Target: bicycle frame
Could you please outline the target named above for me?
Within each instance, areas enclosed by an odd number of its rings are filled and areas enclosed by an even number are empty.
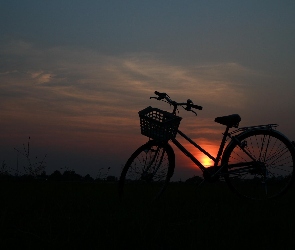
[[[119,182],[119,193],[122,197],[125,182],[130,179],[130,184],[142,181],[141,183],[151,182],[155,183],[154,187],[159,187],[154,197],[158,198],[163,192],[174,173],[175,167],[175,153],[169,142],[170,141],[196,165],[203,173],[204,180],[200,184],[204,181],[213,182],[220,180],[226,181],[232,191],[243,197],[255,200],[262,200],[277,197],[285,192],[291,185],[295,177],[294,171],[295,165],[295,143],[290,141],[287,137],[273,129],[278,125],[272,124],[253,126],[238,128],[241,118],[238,114],[234,114],[226,116],[216,117],[214,121],[222,125],[226,126],[216,157],[212,155],[198,144],[178,129],[181,117],[175,115],[179,106],[198,115],[194,110],[202,110],[202,106],[195,105],[189,98],[186,102],[181,103],[173,101],[166,93],[162,93],[155,91],[156,97],[150,97],[155,99],[164,101],[173,106],[173,112],[164,111],[160,109],[149,107],[139,112],[140,119],[141,133],[149,138],[149,141],[138,148],[129,158],[122,171]],[[208,166],[195,156],[179,141],[179,136],[176,140],[176,133],[188,142],[204,155],[213,161],[213,166]],[[139,192],[141,196],[145,192]]]
[[[196,148],[211,159],[214,163],[214,167],[217,167],[222,155],[225,145],[227,136],[229,136],[228,130],[229,132],[229,127],[226,127],[226,129],[224,133],[216,158],[214,157],[208,152],[195,142],[182,132],[179,130],[178,129],[177,134],[179,134],[181,136]],[[199,160],[195,158],[195,156],[190,153],[178,140],[174,138],[172,141],[178,148],[196,164],[203,172],[207,169]]]
[[[216,171],[214,171],[212,176],[214,176],[220,172],[224,166],[220,166],[220,168],[217,168],[222,156],[226,142],[226,138],[228,137],[232,140],[237,142],[239,146],[239,142],[235,136],[231,136],[231,134],[235,134],[236,132],[250,130],[260,128],[265,128],[272,129],[272,128],[277,126],[277,124],[268,124],[266,125],[252,126],[248,127],[244,127],[229,133],[229,127],[226,127],[226,129],[224,133],[223,132],[223,137],[216,158],[214,157],[199,145],[182,132],[179,130],[176,132],[196,148],[211,159],[214,163],[215,164],[211,167],[216,167]],[[204,172],[208,171],[208,168],[207,168],[186,149],[178,140],[174,138],[172,142],[201,169]],[[234,167],[241,167],[238,171],[236,170],[228,172],[227,173],[235,174],[240,171],[247,170],[245,169],[253,168],[253,163],[257,162],[256,161],[244,148],[241,144],[240,146],[241,150],[246,154],[250,157],[249,158],[253,160],[251,163],[251,161],[247,163],[238,163],[230,164],[227,166]]]
[[[240,168],[238,171],[242,171],[245,169],[254,168],[257,163],[259,166],[259,162],[246,150],[244,145],[240,142],[237,136],[233,136],[231,135],[241,131],[242,133],[248,130],[255,129],[266,128],[270,129],[277,126],[276,124],[272,124],[255,126],[240,128],[236,130],[229,133],[229,129],[233,127],[237,128],[240,121],[240,116],[236,117],[232,120],[226,120],[222,117],[218,117],[220,121],[214,120],[222,125],[226,125],[226,127],[216,158],[208,152],[182,132],[179,130],[177,130],[177,134],[181,136],[196,148],[208,157],[214,162],[214,165],[208,168],[207,168],[178,141],[175,137],[171,139],[172,142],[201,169],[204,174],[209,174],[209,177],[213,177],[216,175],[226,166],[229,168]],[[234,142],[252,161],[247,162],[222,165],[218,166],[224,152],[227,137],[231,138],[231,142]],[[173,110],[172,114],[176,116],[176,111],[178,106],[182,106],[186,111],[191,111],[196,114],[192,109],[202,110],[202,106],[195,105],[189,98],[186,103],[179,103],[174,101],[165,93],[160,93],[155,90],[155,94],[159,97],[150,97],[150,99],[154,98],[158,100],[164,100],[168,103],[173,106]],[[231,174],[237,172],[237,170],[232,170]],[[215,169],[214,173],[212,173],[211,169]],[[229,172],[230,171],[226,171],[228,176]]]

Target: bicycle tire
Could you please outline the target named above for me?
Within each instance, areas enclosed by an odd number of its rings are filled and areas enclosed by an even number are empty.
[[[255,200],[264,200],[278,197],[286,192],[294,180],[295,149],[293,145],[284,135],[277,131],[270,129],[256,129],[254,130],[246,131],[237,136],[230,142],[225,151],[222,161],[222,165],[226,165],[223,169],[225,180],[230,188],[240,196]],[[239,164],[235,166],[232,164]]]
[[[125,200],[141,200],[149,202],[157,200],[163,193],[173,174],[175,165],[175,158],[174,151],[168,143],[164,143],[153,140],[151,140],[137,149],[131,156],[126,163],[121,173],[119,181],[119,196],[122,200],[123,196]]]

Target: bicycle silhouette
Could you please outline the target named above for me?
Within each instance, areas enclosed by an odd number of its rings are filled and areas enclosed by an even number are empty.
[[[277,124],[271,124],[239,128],[240,116],[236,114],[215,118],[215,122],[226,126],[216,158],[178,129],[180,122],[182,118],[176,115],[176,111],[181,107],[196,114],[195,110],[202,110],[201,106],[195,105],[189,98],[187,102],[179,103],[174,101],[165,93],[154,92],[158,97],[149,97],[166,102],[174,108],[172,113],[155,108],[149,107],[139,112],[140,119],[141,133],[151,139],[137,149],[128,160],[123,169],[119,181],[119,195],[125,197],[129,194],[131,199],[137,196],[146,199],[157,199],[162,194],[174,173],[175,163],[175,156],[174,151],[168,142],[170,141],[174,144],[202,170],[204,180],[211,182],[225,180],[231,190],[243,197],[258,200],[274,198],[283,194],[290,186],[294,178],[293,170],[295,159],[295,150],[294,143],[281,133],[276,130]],[[206,167],[175,138],[177,134],[189,142],[196,148],[211,159],[215,164],[211,167]],[[233,131],[229,132],[230,128],[237,128]]]

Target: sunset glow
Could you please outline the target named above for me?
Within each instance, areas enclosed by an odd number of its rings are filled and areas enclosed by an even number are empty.
[[[295,140],[295,101],[294,40],[295,20],[293,3],[281,2],[266,5],[256,1],[238,1],[234,4],[187,1],[175,1],[169,5],[161,1],[106,1],[74,2],[65,0],[62,4],[52,1],[41,4],[25,1],[3,1],[0,10],[1,29],[0,48],[0,104],[1,108],[0,139],[0,161],[5,163],[11,169],[15,169],[15,147],[21,147],[31,137],[32,151],[42,155],[47,154],[47,173],[66,166],[84,175],[88,173],[95,177],[100,167],[111,167],[110,174],[118,176],[122,166],[134,151],[149,139],[140,134],[138,112],[148,106],[154,106],[171,112],[171,106],[151,98],[155,90],[168,93],[174,101],[185,102],[189,99],[204,108],[195,115],[180,108],[178,115],[182,117],[180,129],[215,157],[225,127],[214,122],[215,117],[238,113],[242,119],[240,126],[274,123],[280,124],[278,130]],[[199,170],[179,150],[175,149],[177,164],[174,178],[186,179]],[[213,161],[185,143],[204,166],[211,166]]]
[[[219,145],[218,144],[220,142],[215,142],[216,144],[210,144],[210,142],[203,139],[204,140],[200,140],[199,144],[210,154],[215,158],[216,158]],[[200,151],[196,153],[195,152],[195,157],[204,165],[202,166],[209,167],[214,165],[213,159],[212,161],[208,156],[207,156],[201,152]],[[199,141],[197,140],[196,140],[197,142]],[[195,151],[197,151],[196,149]]]
[[[208,167],[213,166],[214,163],[213,160],[212,161],[209,157],[205,156],[203,157],[202,158],[200,162],[204,165],[202,166]]]

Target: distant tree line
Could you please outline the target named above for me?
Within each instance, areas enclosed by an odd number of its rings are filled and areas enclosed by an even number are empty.
[[[67,170],[62,173],[58,170],[55,170],[52,174],[48,175],[47,175],[45,171],[43,171],[39,174],[38,175],[26,174],[19,174],[15,175],[11,174],[7,171],[4,170],[3,165],[0,171],[0,180],[14,180],[27,181],[31,180],[42,181],[69,181],[76,182],[80,181],[87,182],[113,182],[117,181],[117,177],[110,175],[103,177],[100,176],[96,178],[91,177],[89,174],[82,176],[76,173],[75,171],[71,170]]]
[[[95,179],[88,174],[84,176],[78,175],[74,170],[70,170],[66,169],[62,174],[59,170],[54,171],[51,175],[47,175],[45,171],[46,167],[46,154],[40,159],[37,157],[32,156],[30,141],[30,136],[27,143],[22,145],[22,149],[14,148],[17,154],[16,161],[17,159],[17,165],[15,169],[7,166],[5,159],[0,166],[0,180],[36,180],[59,181],[76,181],[99,182],[103,181],[112,182],[117,181],[117,177],[109,175],[110,167],[106,168],[101,167],[98,171],[98,175]]]

